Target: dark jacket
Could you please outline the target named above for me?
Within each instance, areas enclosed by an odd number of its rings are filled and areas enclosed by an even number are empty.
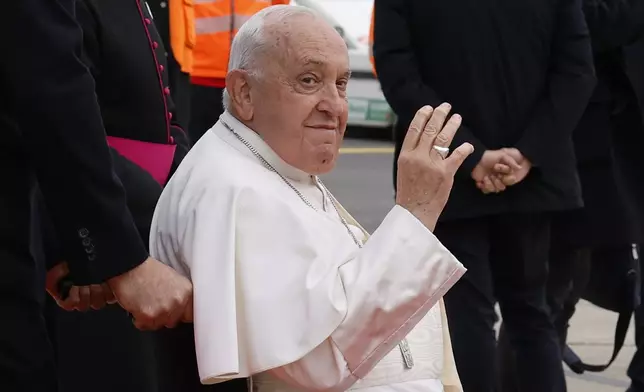
[[[620,176],[624,179],[626,192],[633,208],[633,213],[638,221],[638,227],[640,235],[639,243],[644,243],[644,181],[642,180],[644,171],[644,159],[641,158],[644,149],[644,35],[640,35],[637,41],[628,45],[624,49],[624,68],[634,95],[633,103],[634,109],[617,118],[624,123],[620,130],[614,137],[616,164],[620,169]]]
[[[0,251],[9,253],[3,259],[29,257],[28,223],[32,212],[30,197],[38,183],[54,222],[67,261],[78,278],[78,283],[100,282],[129,270],[144,261],[148,256],[144,243],[139,236],[126,205],[125,193],[113,170],[92,77],[80,58],[82,51],[82,34],[74,18],[74,0],[20,0],[6,3],[0,15],[0,53],[0,163],[4,169],[3,184],[0,196]],[[22,279],[11,271],[9,264],[3,275],[15,280]],[[23,290],[32,286],[25,284]]]
[[[182,128],[176,120],[170,86],[164,46],[148,8],[143,1],[131,0],[78,0],[76,16],[84,32],[84,54],[83,59],[96,79],[96,90],[107,135],[155,143],[167,143],[169,133],[178,147],[176,151],[171,174],[176,168],[188,151],[188,139]],[[125,187],[129,206],[143,239],[147,244],[153,212],[162,189],[147,172],[112,149],[116,172]]]
[[[598,82],[590,101],[573,135],[585,208],[557,216],[554,232],[556,238],[580,246],[619,246],[642,241],[641,225],[644,221],[644,200],[641,181],[644,165],[640,157],[644,144],[644,130],[638,94],[644,93],[643,86],[638,87],[636,80],[644,75],[642,68],[629,66],[632,62],[629,53],[638,53],[628,48],[634,45],[642,46],[644,29],[644,0],[584,0],[584,10],[591,35]]]
[[[398,150],[414,113],[424,105],[436,106],[443,102],[451,102],[454,112],[463,115],[464,123],[452,144],[453,148],[466,141],[472,143],[476,150],[459,171],[450,198],[441,219],[468,218],[508,212],[538,212],[575,208],[582,204],[579,184],[576,173],[571,134],[587,103],[594,86],[594,78],[589,36],[579,0],[498,0],[488,1],[466,0],[380,0],[375,2],[374,51],[375,66],[386,98],[399,117],[396,135]],[[499,194],[483,195],[469,175],[485,150],[516,146],[533,163],[534,168],[523,182]]]

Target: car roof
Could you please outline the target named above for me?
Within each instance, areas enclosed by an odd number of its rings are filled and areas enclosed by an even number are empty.
[[[374,1],[372,0],[312,0],[319,4],[324,10],[334,17],[340,25],[344,28],[346,32],[354,38],[364,43],[368,39],[370,28],[372,10]]]

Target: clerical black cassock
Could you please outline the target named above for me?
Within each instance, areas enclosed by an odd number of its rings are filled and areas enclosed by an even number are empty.
[[[68,263],[78,285],[102,282],[140,265],[148,255],[127,207],[123,188],[114,175],[92,77],[81,60],[82,32],[74,19],[74,0],[24,0],[4,4],[0,17],[0,33],[5,39],[0,41],[0,142],[0,165],[4,169],[0,194],[0,301],[2,312],[0,327],[0,385],[6,391],[56,391],[56,377],[52,351],[43,316],[44,288],[44,268],[40,221],[41,211],[37,207],[40,192],[52,219],[64,258]],[[77,362],[87,361],[87,357],[77,358]]]
[[[468,269],[468,273],[446,296],[447,313],[453,333],[454,353],[464,389],[469,392],[494,391],[495,319],[494,304],[498,299],[509,336],[517,353],[517,364],[522,390],[557,392],[565,388],[557,339],[549,318],[544,295],[546,280],[550,222],[548,212],[580,207],[582,202],[571,135],[588,101],[595,83],[589,35],[579,0],[451,0],[376,0],[374,12],[374,56],[376,69],[385,97],[398,116],[396,142],[398,151],[414,113],[423,106],[449,102],[464,119],[452,145],[452,149],[464,142],[472,143],[476,150],[465,162],[457,174],[450,198],[435,233]],[[497,150],[505,147],[517,148],[532,164],[532,170],[522,182],[498,194],[482,194],[470,175],[486,150]]]
[[[128,206],[133,216],[142,241],[147,245],[153,212],[164,185],[189,148],[187,138],[175,117],[164,46],[154,23],[154,19],[145,2],[138,0],[77,0],[76,17],[83,31],[83,62],[87,65],[95,79],[97,95],[116,173],[125,187]],[[54,309],[59,383],[61,392],[87,391],[156,392],[158,379],[153,341],[150,335],[136,329],[127,313],[116,304],[103,310],[83,313]]]

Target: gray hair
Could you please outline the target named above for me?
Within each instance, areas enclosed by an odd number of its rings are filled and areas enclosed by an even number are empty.
[[[261,77],[262,65],[258,60],[265,52],[267,47],[275,42],[271,42],[270,37],[266,32],[266,26],[265,21],[269,19],[275,20],[284,23],[289,19],[303,15],[317,16],[318,14],[313,10],[309,8],[301,6],[283,5],[275,5],[263,9],[255,14],[242,25],[235,36],[232,43],[228,67],[228,72],[235,70],[243,70],[255,77]],[[222,99],[223,107],[228,111],[232,100],[231,99],[226,89],[224,88]]]

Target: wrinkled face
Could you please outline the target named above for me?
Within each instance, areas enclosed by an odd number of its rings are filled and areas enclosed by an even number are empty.
[[[262,76],[257,79],[246,76],[248,81],[248,104],[241,116],[243,121],[260,135],[282,159],[291,165],[310,174],[322,174],[328,172],[334,167],[346,128],[348,113],[346,90],[350,74],[347,47],[343,40],[332,27],[315,17],[304,15],[282,23],[278,23],[271,39],[276,43],[263,58]]]

